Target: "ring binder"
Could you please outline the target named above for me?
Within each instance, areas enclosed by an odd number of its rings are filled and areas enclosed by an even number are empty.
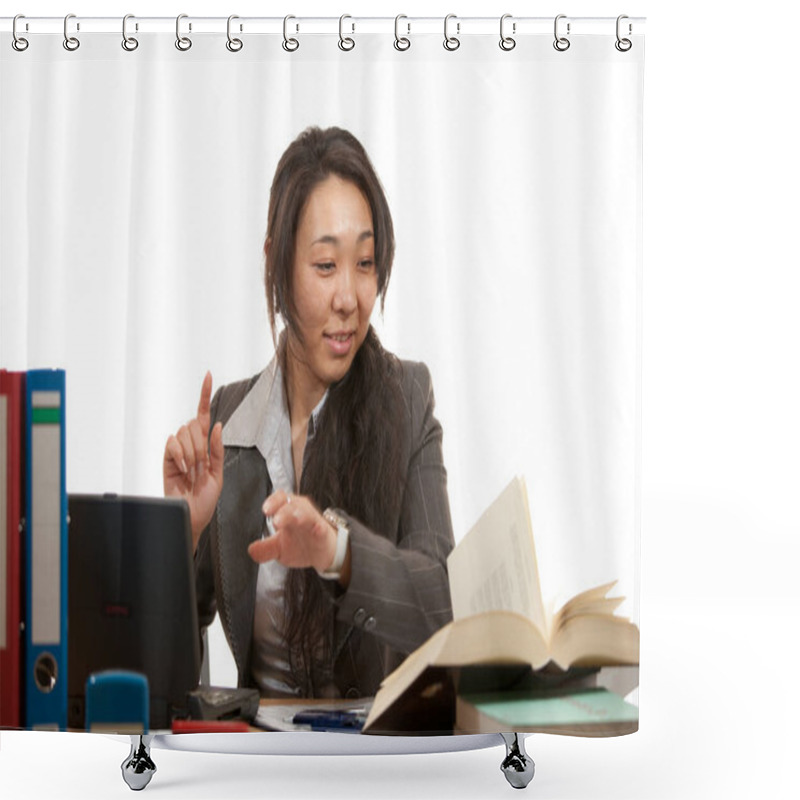
[[[227,37],[226,48],[231,52],[239,52],[243,47],[243,43],[241,39],[237,38],[232,38],[231,33],[231,22],[235,19],[239,19],[238,15],[232,15],[228,17],[227,24]]]
[[[461,41],[456,37],[448,36],[448,24],[450,19],[455,19],[457,18],[455,14],[449,14],[445,17],[444,24],[444,40],[443,44],[444,48],[451,52],[456,50],[460,47]],[[456,32],[460,34],[460,23],[456,22]]]
[[[565,37],[559,35],[559,20],[568,18],[565,14],[560,14],[555,17],[554,24],[554,34],[555,40],[553,44],[554,48],[560,52],[568,50],[571,44],[570,40]],[[565,29],[568,36],[570,32],[570,23],[568,21]]]
[[[179,14],[176,20],[176,41],[175,45],[178,50],[182,51],[186,51],[190,49],[192,45],[192,40],[188,37],[182,36],[180,30],[180,23],[181,19],[188,18],[188,14]],[[191,32],[191,24],[189,28]]]
[[[128,14],[123,17],[122,28],[122,41],[121,45],[123,49],[129,52],[135,51],[140,44],[136,38],[128,36],[127,31],[127,21],[135,16],[131,14]]]
[[[64,38],[63,47],[70,52],[77,50],[80,45],[80,40],[73,36],[69,36],[68,25],[69,19],[76,18],[75,14],[70,13],[65,16],[64,21]],[[79,30],[79,25],[76,29]]]
[[[26,440],[26,470],[25,615],[25,723],[28,728],[67,730],[67,578],[68,556],[65,466],[65,375],[64,370],[29,370],[26,380],[25,434]]]
[[[25,373],[0,370],[0,727],[19,728],[23,721],[22,691],[23,681],[22,669],[23,641],[21,624],[24,618],[22,608],[23,575],[22,548],[24,540],[24,473]]]
[[[345,19],[352,19],[351,15],[345,14],[339,18],[339,40],[338,45],[341,50],[346,52],[352,50],[355,46],[355,41],[350,37],[343,37],[343,23]],[[352,22],[352,32],[355,32],[355,24]]]
[[[503,14],[500,20],[500,40],[499,45],[502,50],[507,51],[513,50],[516,45],[516,41],[514,38],[506,36],[504,32],[504,24],[506,19],[512,18],[512,14]],[[512,32],[516,33],[516,24],[512,22]]]

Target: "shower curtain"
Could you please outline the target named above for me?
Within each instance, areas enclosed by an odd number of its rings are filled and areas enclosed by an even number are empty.
[[[308,125],[346,127],[363,143],[384,186],[394,219],[397,250],[384,310],[372,317],[384,346],[403,358],[426,362],[432,374],[456,543],[515,475],[525,478],[543,595],[554,607],[590,586],[616,581],[614,593],[625,598],[618,612],[638,623],[643,35],[627,22],[529,19],[481,20],[303,20],[282,20],[170,20],[128,21],[127,34],[66,23],[66,32],[29,25],[24,49],[5,31],[0,40],[0,366],[9,369],[64,367],[67,377],[67,491],[160,496],[164,440],[193,413],[203,376],[210,369],[218,386],[259,372],[274,353],[266,312],[262,253],[271,178],[283,149]],[[234,686],[236,673],[219,630],[211,638],[211,683]]]

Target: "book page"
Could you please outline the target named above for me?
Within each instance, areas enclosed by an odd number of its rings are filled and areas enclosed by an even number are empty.
[[[531,619],[514,612],[496,611],[492,613],[479,614],[455,621],[449,625],[449,632],[433,662],[437,666],[456,666],[502,664],[528,664],[536,670],[543,667],[551,660],[548,645],[540,629],[531,624]]]
[[[524,480],[517,476],[489,507],[448,557],[448,566],[453,613],[456,620],[487,611],[500,610],[514,611],[527,617],[545,634],[547,629]]]
[[[574,617],[584,614],[599,616],[605,615],[612,616],[625,599],[624,597],[605,597],[618,581],[612,581],[580,593],[566,602],[552,618],[551,627],[551,637],[568,621]]]
[[[578,615],[567,621],[558,631],[551,644],[553,659],[558,665],[565,669],[572,666],[639,665],[639,632],[637,627],[629,621],[620,617],[603,615],[599,616]]]

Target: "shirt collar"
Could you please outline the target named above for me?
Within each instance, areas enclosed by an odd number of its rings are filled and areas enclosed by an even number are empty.
[[[291,425],[280,360],[276,353],[268,365],[257,378],[253,386],[231,416],[223,429],[223,442],[224,446],[245,447],[256,447],[267,461],[279,437],[284,438],[287,431],[289,436],[289,448],[291,448]],[[315,434],[318,426],[318,419],[328,396],[327,390],[312,412],[309,422],[307,442],[311,440]]]

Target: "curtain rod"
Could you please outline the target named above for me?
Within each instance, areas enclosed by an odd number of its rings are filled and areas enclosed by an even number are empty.
[[[249,34],[282,34],[287,20],[293,32],[302,34],[381,33],[399,31],[404,35],[443,35],[445,17],[366,17],[346,15],[342,17],[308,17],[291,15],[287,17],[232,17],[230,24],[235,32]],[[646,18],[625,16],[619,24],[617,18],[559,16],[558,25],[573,35],[589,34],[614,35],[620,23],[622,36],[643,34]],[[500,31],[500,17],[460,17],[451,14],[448,19],[448,30],[457,35],[496,34]],[[517,17],[505,15],[504,30],[508,35],[553,34],[555,17]],[[70,31],[84,33],[121,33],[123,17],[85,17],[70,15],[68,22]],[[16,28],[18,34],[64,33],[65,17],[31,17],[19,15]],[[226,33],[230,18],[181,15],[181,28],[193,34]],[[131,15],[127,20],[127,31],[132,32],[176,32],[176,17],[138,17]],[[0,31],[12,33],[15,18],[3,16],[0,20]]]

